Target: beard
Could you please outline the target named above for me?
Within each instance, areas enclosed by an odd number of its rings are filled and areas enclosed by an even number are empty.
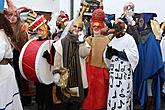
[[[97,35],[101,35],[101,30],[93,30],[94,35],[99,36]]]

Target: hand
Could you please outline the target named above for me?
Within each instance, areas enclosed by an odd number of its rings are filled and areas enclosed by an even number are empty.
[[[105,57],[110,60],[112,57],[113,56],[111,52],[112,48],[112,46],[108,46],[107,44],[107,48]]]
[[[49,64],[50,62],[50,53],[48,51],[47,49],[46,52],[45,50],[42,57],[46,59]]]
[[[82,42],[84,41],[84,37],[85,35],[83,31],[82,31],[78,33],[78,39],[81,43]]]
[[[110,52],[112,51],[112,46],[107,45],[107,51]]]
[[[60,78],[60,74],[59,73],[55,73],[53,76],[53,80],[56,85],[58,86],[59,84]]]
[[[101,29],[101,34],[106,36],[106,35],[110,34],[107,32],[109,32],[109,28],[106,27]]]
[[[110,52],[110,54],[118,56],[119,51],[113,48],[111,47],[113,46],[108,46],[107,44],[107,50],[109,54]]]

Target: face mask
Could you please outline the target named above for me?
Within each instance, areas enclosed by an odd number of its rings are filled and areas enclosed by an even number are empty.
[[[145,26],[144,19],[142,18],[139,19],[138,29],[140,32],[144,30]]]
[[[82,31],[82,27],[75,25],[73,25],[72,28],[73,31],[72,32],[73,34],[78,35],[79,32]]]
[[[116,32],[120,32],[121,30],[121,26],[117,23],[116,25],[114,22],[113,27],[114,28]]]
[[[129,11],[128,9],[127,16],[133,16],[134,14],[134,13],[133,9],[130,9]]]
[[[37,31],[39,37],[45,37],[47,34],[48,28],[47,30],[47,26],[48,25],[44,24],[38,28]]]
[[[101,33],[101,29],[100,24],[94,23],[96,24],[92,26],[94,35],[100,35]]]

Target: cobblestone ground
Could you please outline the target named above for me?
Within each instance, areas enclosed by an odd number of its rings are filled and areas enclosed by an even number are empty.
[[[37,110],[37,105],[35,101],[33,99],[32,103],[26,106],[25,105],[23,110]],[[161,110],[165,110],[165,97],[162,97]],[[139,107],[140,106],[135,105],[133,105],[137,107],[135,108],[134,106],[134,110],[140,110]],[[151,109],[146,109],[149,110],[153,110],[153,108],[149,108]],[[58,110],[54,108],[53,110]]]

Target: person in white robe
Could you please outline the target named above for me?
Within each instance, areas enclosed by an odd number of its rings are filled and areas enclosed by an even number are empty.
[[[19,91],[18,88],[15,76],[15,73],[13,67],[9,64],[11,60],[13,57],[12,48],[10,42],[12,41],[11,37],[13,32],[12,31],[12,27],[11,29],[10,22],[5,18],[4,14],[0,13],[0,43],[1,41],[0,46],[0,94],[1,92],[0,99],[0,110],[23,110],[22,105],[20,99]]]
[[[139,56],[138,50],[134,39],[133,37],[126,33],[125,34],[126,27],[125,23],[120,19],[117,19],[114,24],[114,29],[116,30],[116,34],[115,32],[114,37],[108,45],[104,52],[104,60],[109,70],[110,77],[109,82],[109,90],[107,104],[107,110],[131,110],[131,104],[133,88],[132,83],[132,76],[133,72],[137,65],[138,64]]]

